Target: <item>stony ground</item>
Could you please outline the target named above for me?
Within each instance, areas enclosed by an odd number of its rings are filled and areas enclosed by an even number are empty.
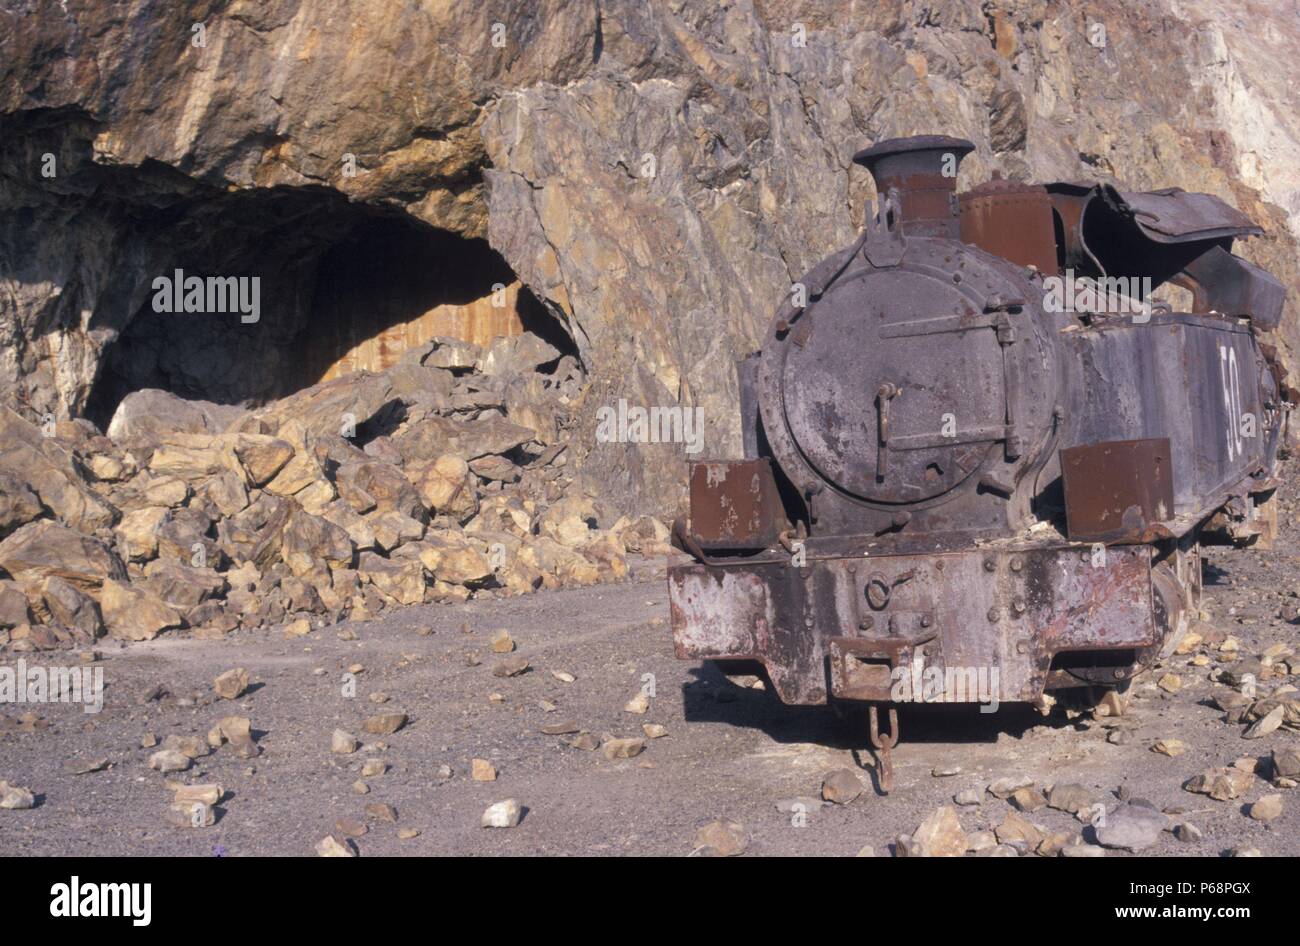
[[[1107,741],[1116,720],[1005,707],[994,715],[927,707],[904,712],[894,794],[884,798],[869,789],[847,805],[810,806],[806,820],[777,807],[799,797],[819,795],[826,774],[847,767],[872,784],[861,722],[826,711],[783,708],[761,690],[738,686],[709,668],[673,659],[661,567],[648,567],[634,582],[459,604],[415,606],[367,623],[348,623],[289,640],[277,631],[248,632],[217,641],[174,637],[102,651],[107,701],[103,713],[87,716],[76,706],[7,707],[0,725],[0,778],[35,792],[35,808],[0,811],[0,854],[308,855],[329,834],[362,854],[689,854],[700,826],[725,818],[743,825],[750,854],[854,855],[867,846],[880,856],[960,791],[977,789],[981,804],[954,808],[966,834],[996,829],[1015,809],[983,790],[995,780],[1016,777],[1039,787],[1076,782],[1113,811],[1121,795],[1172,813],[1168,823],[1191,822],[1202,836],[1185,842],[1164,831],[1145,854],[1214,855],[1251,847],[1266,855],[1300,854],[1300,794],[1267,782],[1270,750],[1298,747],[1300,735],[1285,728],[1250,741],[1207,698],[1228,689],[1207,679],[1222,645],[1199,648],[1209,665],[1193,666],[1194,654],[1175,657],[1135,687],[1124,744]],[[1243,658],[1298,636],[1294,627],[1276,617],[1296,595],[1300,570],[1289,524],[1275,552],[1211,551],[1206,606],[1212,624],[1238,640]],[[228,745],[196,759],[188,771],[163,775],[148,764],[167,736],[204,738],[219,718],[248,716],[261,754],[245,760]],[[1260,758],[1260,777],[1236,799],[1219,801],[1183,790],[1186,779],[1243,757]],[[167,821],[174,783],[219,783],[225,791],[210,828],[176,827]],[[667,729],[631,759],[567,745],[576,735],[544,735],[543,727],[584,730],[599,738],[642,737],[645,723]],[[507,831],[479,827],[485,808],[507,798],[523,805],[522,822]],[[234,702],[215,698],[212,680],[234,666],[248,669],[250,689]],[[1080,821],[1061,811],[1041,807],[1024,816],[1048,832],[1080,832]],[[391,735],[367,735],[363,720],[390,711],[408,715],[406,725]],[[1269,823],[1251,820],[1248,805],[1280,791],[1284,811]],[[623,709],[652,673],[655,692],[644,715]],[[335,729],[355,735],[362,746],[350,755],[330,751]],[[492,635],[504,627],[516,643],[513,654],[493,653]],[[1150,748],[1159,739],[1181,739],[1187,751],[1172,758]],[[503,662],[522,656],[530,668],[514,677],[493,674]],[[488,761],[497,773],[491,782],[471,778],[475,758]],[[1182,678],[1180,691],[1168,694],[1154,683],[1169,671]],[[362,777],[363,764],[386,762],[384,774]],[[343,695],[348,671],[356,675],[355,697]],[[101,759],[105,767],[85,774],[69,773]],[[393,821],[366,805],[390,805]]]

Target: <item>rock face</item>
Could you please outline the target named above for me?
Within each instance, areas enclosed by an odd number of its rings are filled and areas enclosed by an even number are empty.
[[[105,425],[121,395],[147,386],[226,403],[260,403],[327,376],[312,354],[323,345],[334,359],[367,340],[347,337],[380,296],[395,306],[383,316],[395,333],[435,305],[469,303],[521,278],[558,345],[577,355],[591,382],[568,429],[584,482],[625,509],[666,514],[683,499],[683,444],[613,444],[596,439],[599,409],[619,404],[699,409],[703,454],[722,457],[740,450],[733,359],[750,351],[778,302],[815,261],[853,238],[872,185],[848,158],[866,142],[909,133],[949,133],[976,142],[959,186],[990,177],[1115,180],[1137,190],[1174,185],[1221,195],[1268,230],[1240,250],[1297,289],[1296,239],[1300,236],[1300,123],[1290,105],[1299,67],[1300,31],[1281,3],[1163,0],[1137,5],[1009,0],[940,3],[754,0],[721,6],[706,0],[555,0],[409,5],[359,0],[344,19],[303,0],[192,10],[185,4],[156,4],[143,11],[84,0],[66,0],[9,18],[0,81],[0,267],[0,397],[33,419],[90,416]],[[261,276],[260,316],[158,314],[153,280],[174,273]],[[458,470],[445,463],[415,487],[455,505]],[[1294,371],[1300,338],[1289,317],[1276,340]],[[539,375],[500,394],[507,406],[544,381]],[[528,421],[544,442],[557,435],[553,414]]]

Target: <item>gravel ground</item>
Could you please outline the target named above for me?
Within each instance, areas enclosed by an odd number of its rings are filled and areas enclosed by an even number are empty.
[[[1284,813],[1267,825],[1247,818],[1243,806],[1274,790],[1262,778],[1241,798],[1223,803],[1181,790],[1182,782],[1206,768],[1300,743],[1300,735],[1283,729],[1250,742],[1209,703],[1208,671],[1179,656],[1134,688],[1132,741],[1113,746],[1099,721],[1007,705],[992,715],[948,707],[910,707],[902,713],[894,793],[884,798],[869,790],[849,805],[814,810],[802,828],[776,806],[784,798],[816,795],[827,771],[872,764],[861,720],[822,709],[784,708],[762,690],[738,686],[707,666],[674,660],[662,567],[629,583],[454,605],[412,607],[369,623],[338,625],[295,640],[263,631],[215,641],[173,637],[103,651],[105,708],[91,716],[70,705],[10,706],[0,718],[0,777],[37,793],[35,809],[0,812],[0,855],[309,854],[339,819],[365,821],[365,805],[386,802],[398,811],[397,824],[374,821],[353,843],[362,855],[499,854],[688,854],[697,828],[719,817],[741,822],[750,836],[749,854],[853,855],[868,845],[879,855],[957,792],[1009,776],[1082,784],[1110,806],[1119,787],[1162,808],[1178,808],[1205,836],[1189,843],[1165,833],[1148,854],[1217,855],[1249,845],[1267,855],[1300,854],[1300,792],[1284,789]],[[1211,550],[1206,604],[1212,623],[1238,638],[1246,655],[1277,641],[1296,642],[1296,629],[1275,616],[1300,588],[1291,509],[1276,551]],[[166,776],[150,769],[143,737],[204,736],[219,717],[249,716],[262,754],[246,761],[226,747],[198,759],[188,773]],[[633,759],[610,761],[601,752],[569,747],[540,727],[570,721],[598,736],[640,736],[643,723],[660,723],[668,732]],[[169,778],[224,786],[215,825],[202,829],[172,827],[165,820]],[[497,678],[489,638],[507,628],[531,668],[517,677]],[[966,832],[993,829],[1011,809],[988,794],[979,807],[958,809]],[[479,828],[484,808],[509,797],[525,806],[523,821],[510,831]],[[232,667],[248,668],[253,685],[235,702],[215,699],[211,680]],[[392,710],[409,714],[409,723],[391,736],[366,736],[362,719]],[[1029,817],[1049,830],[1079,830],[1079,823],[1062,812],[1042,808]],[[364,747],[352,756],[330,753],[331,733],[338,727],[358,735]],[[622,711],[652,673],[656,692],[644,716]],[[355,787],[363,762],[376,757],[390,766],[359,795]],[[1171,736],[1186,742],[1187,752],[1173,759],[1150,750],[1153,741]],[[1177,694],[1162,693],[1150,681],[1171,668],[1186,684]],[[470,780],[471,759],[488,759],[499,772],[495,781]],[[104,759],[108,765],[90,774],[64,774],[68,760]],[[358,663],[355,697],[344,695],[344,673]],[[938,765],[961,767],[953,777],[931,776]],[[382,706],[367,699],[376,690],[390,696]],[[168,695],[145,699],[160,684]]]

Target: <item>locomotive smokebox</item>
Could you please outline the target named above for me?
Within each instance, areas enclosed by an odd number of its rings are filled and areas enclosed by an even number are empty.
[[[898,212],[903,235],[955,239],[960,237],[959,207],[956,195],[957,173],[961,160],[975,148],[969,140],[945,136],[914,136],[883,141],[856,153],[853,160],[869,170],[881,199],[893,195]]]

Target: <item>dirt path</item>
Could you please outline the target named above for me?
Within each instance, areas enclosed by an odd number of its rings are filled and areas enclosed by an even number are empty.
[[[37,792],[38,806],[28,811],[0,811],[1,854],[305,854],[342,819],[363,821],[366,804],[390,803],[398,812],[398,824],[375,822],[354,842],[361,854],[687,854],[697,827],[721,816],[744,824],[753,854],[851,855],[870,845],[878,855],[956,792],[1018,774],[1038,783],[1079,782],[1110,806],[1119,787],[1162,808],[1182,808],[1205,837],[1186,843],[1167,833],[1148,853],[1215,855],[1249,845],[1266,854],[1300,854],[1300,795],[1286,790],[1283,816],[1267,824],[1250,820],[1240,806],[1274,790],[1262,779],[1241,799],[1223,803],[1181,790],[1182,781],[1206,768],[1300,742],[1285,729],[1251,742],[1205,701],[1212,689],[1204,668],[1187,667],[1188,657],[1173,658],[1185,687],[1172,696],[1148,683],[1137,685],[1130,742],[1114,746],[1099,722],[1007,706],[993,714],[925,707],[904,712],[894,795],[866,793],[847,806],[813,810],[804,827],[776,807],[782,799],[816,795],[826,771],[869,761],[860,724],[827,711],[784,708],[760,690],[739,687],[707,668],[674,660],[666,619],[666,592],[661,578],[453,606],[414,607],[371,623],[340,625],[293,640],[262,632],[216,642],[177,638],[103,651],[107,705],[97,716],[68,705],[37,706],[37,719],[19,723],[24,707],[9,706],[0,726],[0,777]],[[1213,552],[1207,610],[1250,654],[1297,632],[1274,616],[1296,586],[1290,528],[1275,553]],[[204,736],[219,717],[250,716],[262,755],[246,761],[226,747],[199,759],[179,780],[220,783],[227,791],[214,827],[174,828],[162,818],[170,796],[141,737]],[[668,731],[633,759],[611,761],[538,730],[567,720],[598,736],[640,736],[643,723],[661,723]],[[532,668],[517,677],[497,678],[488,638],[498,628],[507,628]],[[253,689],[234,703],[213,699],[211,679],[236,665],[249,669]],[[521,825],[506,831],[478,827],[485,807],[510,797],[526,807]],[[993,829],[1011,809],[987,794],[979,807],[959,809],[966,831]],[[391,710],[409,714],[408,725],[389,737],[365,736],[363,718]],[[371,745],[352,755],[330,754],[331,732],[340,727]],[[377,757],[390,766],[362,796],[354,787],[364,761]],[[1050,830],[1078,830],[1081,825],[1063,812],[1041,809],[1030,817]],[[644,717],[622,711],[651,673],[656,693]],[[108,767],[88,774],[64,774],[66,761],[107,758]],[[1187,753],[1172,759],[1149,750],[1156,738],[1185,741]],[[472,758],[488,759],[499,773],[492,783],[469,779]],[[355,697],[344,696],[344,672],[359,663]],[[938,765],[961,767],[952,778],[930,775]],[[376,690],[390,696],[382,706],[367,699]],[[160,684],[170,695],[144,700]],[[573,674],[565,684],[552,671]]]

